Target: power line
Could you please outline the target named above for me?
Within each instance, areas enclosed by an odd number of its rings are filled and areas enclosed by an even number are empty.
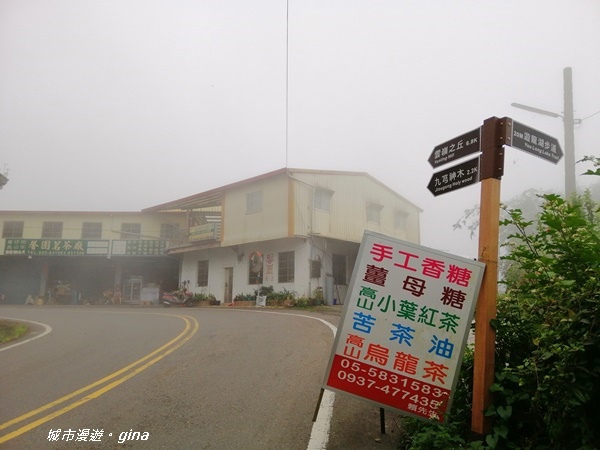
[[[579,122],[581,122],[598,114],[600,114],[600,110],[582,119],[579,119]]]
[[[289,0],[286,0],[286,52],[285,81],[285,167],[288,168],[288,134],[289,112]]]

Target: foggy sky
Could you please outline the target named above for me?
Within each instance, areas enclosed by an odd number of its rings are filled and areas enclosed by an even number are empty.
[[[0,0],[0,172],[7,168],[10,181],[0,192],[0,210],[135,211],[284,167],[360,171],[367,172],[422,208],[422,244],[469,257],[476,256],[477,243],[468,239],[468,232],[453,232],[451,225],[479,200],[479,184],[434,198],[426,187],[434,171],[427,161],[434,146],[481,125],[486,118],[507,116],[558,138],[564,150],[562,120],[511,108],[512,101],[559,113],[563,112],[563,67],[573,67],[575,118],[585,118],[600,110],[600,2],[596,0],[509,0],[502,2],[467,0],[289,0],[289,11],[284,0],[104,0],[100,1],[60,0],[45,2],[29,0]],[[506,200],[529,188],[563,191],[564,162],[555,165],[515,149],[507,149],[501,196]],[[600,153],[600,113],[576,126],[576,158]],[[579,187],[596,180],[577,177]]]

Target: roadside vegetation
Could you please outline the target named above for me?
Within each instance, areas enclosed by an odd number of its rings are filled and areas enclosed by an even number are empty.
[[[28,326],[22,323],[4,320],[0,320],[0,344],[2,344],[19,338],[23,336],[28,330]]]
[[[531,220],[526,219],[521,209],[505,208],[506,218],[501,224],[513,230],[504,243],[503,294],[498,298],[497,317],[492,323],[497,333],[495,382],[492,386],[493,403],[486,413],[493,421],[492,432],[486,436],[473,436],[470,430],[473,357],[471,349],[466,352],[451,412],[443,425],[408,419],[401,419],[403,433],[398,448],[403,450],[432,449],[575,449],[586,450],[597,449],[600,442],[600,416],[597,409],[600,404],[600,222],[599,205],[586,193],[566,200],[555,194],[540,195],[541,205],[535,218]],[[598,168],[599,158],[586,158]],[[586,173],[600,176],[600,168]]]
[[[306,308],[310,307],[321,306],[325,304],[324,299],[323,289],[319,287],[315,289],[310,297],[298,296],[295,292],[284,289],[281,291],[275,291],[273,286],[268,286],[262,285],[259,289],[255,289],[253,293],[245,294],[240,294],[235,297],[234,302],[245,301],[254,302],[257,296],[265,296],[266,300],[267,306],[281,306],[301,308]]]

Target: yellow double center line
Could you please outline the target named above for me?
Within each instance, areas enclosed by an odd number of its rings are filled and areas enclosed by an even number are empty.
[[[198,330],[199,325],[196,319],[189,316],[168,316],[181,318],[186,324],[184,330],[175,338],[142,358],[127,366],[101,379],[67,395],[4,423],[0,425],[0,431],[38,415],[43,412],[67,402],[81,395],[98,387],[103,386],[97,390],[86,395],[59,409],[29,423],[14,431],[0,437],[0,444],[8,441],[25,433],[102,395],[143,371],[176,350],[193,337]],[[111,383],[104,385],[109,381],[115,379]]]

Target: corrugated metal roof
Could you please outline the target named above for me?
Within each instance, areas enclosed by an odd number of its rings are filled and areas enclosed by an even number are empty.
[[[214,189],[176,200],[143,209],[142,212],[153,212],[175,210],[189,210],[209,207],[220,206],[222,203],[223,196],[226,191],[250,183],[283,174],[287,174],[291,176],[295,173],[310,173],[329,174],[334,175],[338,174],[363,176],[370,179],[391,192],[395,195],[402,198],[421,211],[423,210],[380,181],[365,172],[342,171],[328,170],[306,169],[283,168],[219,187]]]
[[[281,174],[286,173],[288,169],[280,169],[275,171],[270,172],[254,177],[243,180],[197,194],[180,199],[143,209],[142,212],[152,212],[168,210],[188,210],[209,207],[220,206],[222,203],[223,196],[226,191],[239,186],[270,177]]]

